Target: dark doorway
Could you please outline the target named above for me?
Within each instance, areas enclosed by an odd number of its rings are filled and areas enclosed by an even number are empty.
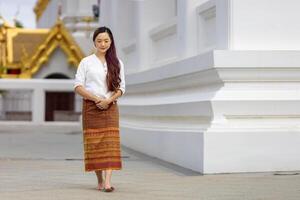
[[[59,118],[58,122],[59,121],[69,121],[70,112],[71,113],[75,112],[74,111],[74,102],[75,96],[74,92],[66,92],[51,91],[47,92],[46,91],[45,116],[45,120],[48,121],[55,121]],[[54,73],[47,76],[46,79],[69,79],[66,75],[57,73]]]
[[[66,114],[74,111],[74,92],[46,92],[46,105],[45,120],[48,121],[54,121],[55,119],[55,112],[63,114],[65,113]],[[67,121],[68,121],[68,119],[64,120]],[[61,112],[56,112],[59,111]]]
[[[66,76],[66,75],[58,73],[54,73],[52,74],[51,74],[45,77],[47,79],[68,79],[70,78]]]

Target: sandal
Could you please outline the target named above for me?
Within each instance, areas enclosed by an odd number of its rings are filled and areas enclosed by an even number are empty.
[[[106,192],[112,192],[116,189],[114,187],[110,187],[110,188],[105,189],[107,188],[103,188],[103,191]]]

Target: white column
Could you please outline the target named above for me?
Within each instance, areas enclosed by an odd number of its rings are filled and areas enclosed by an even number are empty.
[[[133,8],[135,24],[134,26],[136,46],[136,51],[137,53],[134,64],[136,66],[134,70],[136,72],[144,70],[149,69],[149,61],[151,57],[151,40],[149,36],[149,28],[151,20],[153,13],[155,13],[155,9],[149,11],[153,6],[151,8],[151,4],[153,4],[152,0],[141,0],[133,2]],[[109,26],[113,32],[117,41],[118,35],[123,34],[124,30],[119,29],[120,22],[119,17],[120,19],[120,13],[119,11],[123,9],[118,2],[120,0],[101,0],[101,13],[99,21],[101,26]],[[130,2],[133,0],[123,0],[122,1]]]
[[[138,61],[138,66],[139,66],[137,70],[138,71],[146,70],[148,68],[149,58],[149,52],[151,52],[150,45],[149,47],[150,41],[147,26],[148,25],[147,21],[146,10],[146,6],[147,6],[145,1],[136,1],[135,7],[136,15],[136,27],[137,39],[136,41],[138,56],[137,55]]]
[[[177,22],[178,20],[177,27],[178,39],[179,43],[178,48],[178,56],[182,58],[189,57],[197,54],[197,24],[196,7],[199,3],[199,1],[197,0],[177,0]]]
[[[99,26],[105,26],[111,29],[114,35],[115,39],[116,39],[119,21],[118,14],[118,0],[101,0],[100,7]]]
[[[32,122],[35,123],[40,124],[45,122],[45,91],[41,88],[35,88],[33,92],[32,110]]]
[[[111,13],[112,9],[112,5],[111,1],[107,0],[101,0],[100,7],[100,11],[99,22],[100,26],[110,26],[111,24],[111,20],[112,16]]]
[[[232,24],[231,20],[232,20],[231,15],[232,11],[231,4],[231,0],[216,0],[216,48],[219,49],[231,49],[231,28]]]

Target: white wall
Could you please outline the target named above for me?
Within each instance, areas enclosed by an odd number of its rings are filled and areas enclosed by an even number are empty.
[[[68,59],[65,53],[59,48],[57,48],[50,56],[48,59],[48,62],[41,66],[39,70],[38,70],[36,74],[34,74],[34,78],[40,78],[42,79],[54,73],[58,73],[63,74],[71,79],[73,79],[75,75],[76,71],[77,68],[68,64],[67,59]]]
[[[136,50],[136,46],[137,34],[136,27],[138,20],[135,5],[137,4],[133,1],[112,1],[112,2],[103,0],[105,1],[101,1],[101,7],[100,26],[107,26],[112,30],[114,37],[118,55],[127,66],[126,73],[135,71],[138,67],[138,58],[137,60],[138,55]],[[110,17],[114,14],[115,17]]]
[[[130,62],[125,63],[125,68],[134,69],[126,76],[127,92],[119,101],[121,115],[120,120],[122,139],[124,145],[158,158],[204,173],[245,172],[284,170],[300,170],[299,148],[300,132],[300,95],[299,91],[300,79],[300,64],[298,48],[300,28],[297,21],[300,16],[296,12],[300,3],[295,0],[176,0],[177,4],[171,1],[145,0],[143,1],[134,1],[132,10],[136,19],[133,29],[136,33],[136,39],[130,39],[126,49],[130,54],[124,53],[125,59],[138,59],[134,68]],[[103,0],[103,10],[108,11],[102,21],[111,24],[117,35],[123,35],[118,25],[117,0]],[[130,0],[122,0],[122,7],[126,5]],[[173,12],[176,6],[178,12]],[[280,49],[284,51],[273,51]]]
[[[62,13],[63,11],[64,15],[71,16],[76,16],[78,13],[78,1],[74,0],[63,0],[62,3]]]
[[[59,0],[51,0],[48,5],[44,12],[43,13],[40,17],[40,18],[37,22],[37,28],[51,28],[55,23],[57,19],[58,15],[57,8],[58,8]]]
[[[100,26],[104,25],[110,27],[114,33],[119,54],[123,59],[127,68],[127,73],[132,73],[149,69],[157,66],[161,63],[169,60],[177,56],[177,43],[176,28],[172,28],[177,12],[175,0],[166,0],[162,1],[158,0],[144,1],[124,0],[120,1],[116,0],[101,0],[101,7]],[[168,44],[173,44],[173,46],[169,46]],[[171,27],[171,31],[167,30]]]
[[[79,0],[78,2],[77,15],[78,16],[93,16],[92,7],[93,4],[97,5],[97,0],[83,0],[85,1]]]
[[[231,0],[232,31],[231,36],[232,49],[242,50],[246,49],[253,50],[300,50],[300,24],[299,22],[300,14],[299,10],[300,6],[300,0],[243,0]]]

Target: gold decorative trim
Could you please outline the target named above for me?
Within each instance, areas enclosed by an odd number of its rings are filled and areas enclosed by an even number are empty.
[[[0,19],[2,22],[2,26],[1,24],[0,28],[4,27],[2,28],[12,28],[16,27],[12,25],[0,15]]]
[[[56,24],[50,31],[45,41],[38,47],[36,52],[33,55],[30,60],[24,61],[24,67],[22,68],[21,77],[30,77],[36,73],[41,67],[43,65],[48,62],[50,56],[56,48],[60,47],[67,56],[68,58],[68,63],[76,68],[78,66],[80,61],[84,56],[84,55],[80,48],[75,41],[72,36],[65,27],[59,18]]]
[[[2,22],[2,24],[0,26],[0,75],[2,71],[1,67],[2,67],[6,66],[7,62],[6,58],[7,56],[7,50],[6,46],[7,40],[7,31],[12,28],[14,28],[14,26],[10,25],[8,21],[6,21],[0,14],[0,19]]]
[[[20,78],[19,77],[19,75],[9,74],[3,74],[2,73],[1,78],[14,79]]]
[[[18,30],[17,28],[15,29],[8,29],[7,32],[7,59],[8,63],[12,63],[13,61],[13,43],[12,38],[13,38],[18,35]]]
[[[33,9],[36,15],[36,21],[38,21],[43,13],[47,7],[50,1],[51,0],[38,0],[36,4],[35,5],[34,9]]]

